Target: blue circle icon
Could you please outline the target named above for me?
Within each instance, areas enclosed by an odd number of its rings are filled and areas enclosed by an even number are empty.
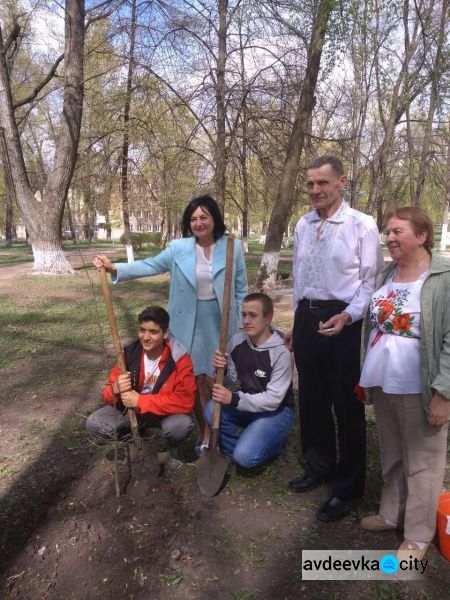
[[[380,563],[380,568],[384,573],[389,574],[395,573],[398,569],[399,564],[398,560],[395,556],[391,555],[386,555],[381,558]]]

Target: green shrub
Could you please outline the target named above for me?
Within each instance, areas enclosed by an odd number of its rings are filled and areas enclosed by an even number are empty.
[[[156,247],[160,247],[162,240],[162,236],[161,232],[152,232],[144,233],[132,232],[131,237],[132,245],[134,250],[142,250],[142,248],[150,246]],[[125,234],[123,234],[120,239],[121,243],[125,245]]]

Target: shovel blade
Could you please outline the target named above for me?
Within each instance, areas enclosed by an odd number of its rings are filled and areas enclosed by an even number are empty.
[[[217,435],[215,435],[211,431],[210,448],[204,448],[197,464],[197,480],[199,488],[202,494],[206,496],[211,497],[218,493],[222,486],[229,462],[227,458],[220,454],[216,440]]]

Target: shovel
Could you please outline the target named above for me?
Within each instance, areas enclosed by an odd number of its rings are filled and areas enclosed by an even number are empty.
[[[229,462],[227,458],[220,454],[219,445],[219,436],[221,405],[219,402],[215,402],[212,425],[210,431],[210,437],[208,447],[204,448],[197,464],[197,480],[201,493],[206,496],[213,497],[220,489],[224,479]],[[223,296],[223,307],[221,325],[219,348],[220,352],[225,354],[227,343],[230,299],[233,267],[234,237],[228,235],[227,242],[226,263],[224,289]],[[223,385],[224,375],[224,367],[216,371],[216,383]]]
[[[122,374],[126,373],[126,367],[119,336],[118,329],[111,297],[111,294],[105,269],[101,267],[99,272],[101,285],[105,303],[109,325],[114,344],[118,364],[121,375]],[[138,451],[138,455],[141,456],[142,446],[142,439],[139,432],[137,418],[135,411],[129,408],[128,412],[130,420],[131,430],[134,443]]]

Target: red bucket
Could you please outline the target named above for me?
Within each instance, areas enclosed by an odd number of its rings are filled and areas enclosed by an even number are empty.
[[[437,527],[441,554],[450,562],[450,492],[442,493],[439,499],[437,513]]]

